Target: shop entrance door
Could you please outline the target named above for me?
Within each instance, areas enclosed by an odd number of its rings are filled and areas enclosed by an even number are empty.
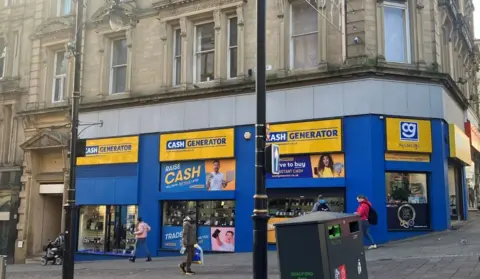
[[[448,176],[449,196],[449,200],[451,220],[465,220],[464,207],[464,199],[463,174],[461,168],[453,164],[449,164],[448,169]]]

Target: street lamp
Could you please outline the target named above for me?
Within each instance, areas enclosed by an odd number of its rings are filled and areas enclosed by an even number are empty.
[[[74,70],[74,81],[72,97],[71,120],[71,139],[69,149],[70,168],[69,171],[69,183],[67,193],[67,200],[64,206],[65,210],[65,238],[64,259],[62,269],[62,279],[74,279],[74,262],[75,250],[74,245],[75,241],[76,215],[76,202],[75,198],[76,190],[76,167],[79,119],[79,107],[81,75],[81,62],[82,34],[84,10],[84,0],[77,0],[76,12],[75,35],[75,43],[67,45],[74,58],[75,65]],[[119,0],[115,0],[110,10],[115,12],[110,14],[110,26],[115,30],[121,24],[125,21],[120,22],[118,19],[125,15],[125,11],[119,8]],[[78,153],[84,153],[83,149]]]
[[[253,279],[268,279],[267,226],[269,218],[267,208],[267,197],[265,180],[266,166],[265,167],[266,159],[265,153],[266,141],[266,0],[257,0],[257,46],[256,89],[256,123],[255,127],[256,131],[255,164],[255,189],[253,219],[254,225],[253,238]]]

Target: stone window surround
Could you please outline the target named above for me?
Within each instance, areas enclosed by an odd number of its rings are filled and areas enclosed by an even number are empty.
[[[310,69],[294,69],[291,57],[293,54],[291,35],[292,21],[292,2],[303,1],[306,0],[276,0],[277,12],[277,17],[279,20],[278,29],[279,27],[279,53],[284,55],[278,55],[278,65],[279,71],[287,71],[291,73],[302,72]],[[327,62],[327,29],[328,21],[318,12],[318,43],[317,47],[318,59],[319,64],[318,68],[326,68]],[[327,8],[319,6],[318,9],[322,9]],[[318,1],[319,5],[322,1]]]
[[[411,18],[410,5],[408,1],[404,1],[402,4],[401,1],[383,1],[382,4],[383,7],[382,12],[383,17],[381,22],[383,27],[382,31],[383,39],[381,42],[383,43],[383,50],[385,51],[386,47],[385,38],[385,8],[393,8],[398,9],[403,11],[405,15],[405,22],[403,28],[404,28],[405,42],[405,46],[404,53],[406,60],[402,62],[398,61],[393,61],[391,62],[387,60],[385,61],[389,63],[408,64],[412,64],[412,35],[411,28],[412,30]]]
[[[406,65],[409,64],[417,64],[421,67],[425,68],[424,48],[423,11],[423,0],[403,0],[404,4],[400,3],[402,1],[382,1],[377,1],[377,10],[376,14],[377,28],[377,56],[383,60],[385,57],[385,40],[384,17],[384,10],[385,6],[390,7],[399,7],[404,6],[406,10],[407,22],[407,47],[410,46],[407,50],[407,62],[394,62],[384,61],[390,64]]]
[[[190,88],[194,83],[199,87],[204,87],[218,84],[223,80],[228,80],[227,70],[228,38],[228,20],[233,17],[237,17],[237,42],[238,46],[237,55],[237,77],[232,79],[240,79],[245,76],[244,55],[244,33],[243,2],[225,4],[203,10],[191,12],[166,18],[159,18],[161,28],[161,39],[163,43],[163,56],[160,63],[163,65],[162,87],[174,87],[183,89]],[[209,22],[214,22],[215,27],[215,40],[214,81],[195,83],[194,79],[193,60],[195,57],[194,40],[195,32],[195,25]],[[180,27],[181,32],[181,42],[182,46],[181,55],[181,81],[179,86],[174,86],[173,80],[174,44],[174,31]]]
[[[44,95],[42,99],[48,104],[64,105],[68,103],[68,99],[73,88],[73,71],[74,63],[73,58],[70,54],[67,49],[68,40],[56,41],[58,42],[47,43],[42,45],[42,58],[44,66],[42,71],[43,89]],[[57,102],[53,102],[53,96],[55,60],[56,53],[60,51],[65,51],[66,67],[66,78],[64,91],[63,96],[63,100]]]
[[[132,65],[133,61],[132,38],[134,29],[131,25],[118,31],[109,30],[97,31],[100,37],[98,41],[99,45],[100,61],[100,69],[99,82],[100,86],[98,95],[99,99],[110,99],[127,98],[131,96]],[[125,39],[127,40],[127,65],[126,72],[125,91],[120,93],[110,94],[111,74],[112,44],[114,40]]]
[[[4,40],[6,47],[6,51],[4,59],[3,71],[3,75],[0,79],[9,78],[15,78],[19,76],[20,51],[20,45],[22,32],[20,27],[15,29],[2,31],[0,28],[0,35]]]

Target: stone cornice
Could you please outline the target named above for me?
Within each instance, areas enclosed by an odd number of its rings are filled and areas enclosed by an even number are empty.
[[[452,78],[447,74],[432,72],[427,72],[418,70],[393,68],[386,66],[372,66],[370,67],[358,67],[326,72],[320,72],[277,78],[269,78],[267,85],[269,91],[296,87],[336,82],[342,82],[354,80],[371,78],[400,81],[428,83],[433,84],[441,84],[447,89],[449,93],[463,109],[468,108],[468,101]],[[159,103],[181,101],[192,99],[196,99],[247,94],[251,94],[255,92],[255,82],[252,80],[246,80],[245,82],[232,85],[225,85],[211,88],[197,89],[190,89],[182,91],[168,92],[160,91],[152,95],[99,102],[81,103],[80,112],[94,111],[136,106]],[[22,116],[48,114],[56,112],[67,112],[71,109],[69,105],[18,112],[17,114]]]

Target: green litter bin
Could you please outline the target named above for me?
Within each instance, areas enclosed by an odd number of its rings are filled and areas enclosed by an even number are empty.
[[[275,224],[277,244],[277,250],[281,279],[364,279],[368,278],[363,241],[360,219],[357,215],[332,212],[315,212],[306,215],[290,219],[284,222]]]

